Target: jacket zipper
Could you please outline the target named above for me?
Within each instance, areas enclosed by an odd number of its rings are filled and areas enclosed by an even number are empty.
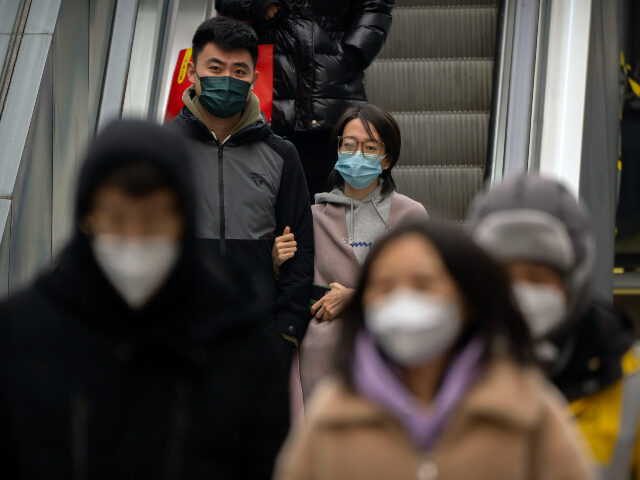
[[[219,214],[220,218],[219,222],[220,234],[220,256],[224,258],[226,251],[226,247],[225,243],[226,235],[225,210],[224,195],[224,180],[223,176],[224,172],[223,163],[223,144],[218,144],[218,178],[219,200]]]

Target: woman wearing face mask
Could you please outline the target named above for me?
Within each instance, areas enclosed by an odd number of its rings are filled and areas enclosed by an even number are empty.
[[[456,227],[427,224],[403,227],[378,242],[367,259],[352,302],[343,320],[336,376],[319,385],[308,408],[306,424],[299,423],[291,434],[277,463],[275,479],[450,479],[500,480],[539,479],[590,479],[589,469],[558,396],[533,366],[533,352],[528,330],[512,300],[507,278],[501,268]]]
[[[338,318],[353,294],[358,271],[377,238],[408,219],[427,220],[428,216],[422,205],[395,191],[395,184],[391,173],[400,156],[401,140],[399,127],[391,115],[379,106],[368,104],[349,108],[342,114],[334,129],[333,137],[337,147],[337,161],[329,178],[331,192],[317,194],[312,208],[314,228],[315,266],[311,312],[313,316],[300,350],[300,374],[303,396],[307,399],[315,385],[328,371],[337,336]],[[276,268],[296,253],[295,233],[285,229],[284,235],[276,239],[273,251],[274,264]]]
[[[599,298],[592,293],[593,268],[595,252],[587,211],[572,192],[555,180],[535,175],[511,177],[476,198],[469,209],[469,221],[475,240],[505,266],[510,277],[516,299],[536,341],[536,351],[543,362],[547,376],[564,395],[585,435],[597,462],[598,477],[605,479],[640,479],[640,357],[632,346],[636,336],[630,320],[618,314],[607,299]]]

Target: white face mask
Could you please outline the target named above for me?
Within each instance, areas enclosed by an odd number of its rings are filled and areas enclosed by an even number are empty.
[[[546,285],[533,284],[521,281],[514,283],[512,287],[514,292],[515,297],[529,327],[533,336],[537,340],[543,338],[561,324],[566,314],[566,300],[565,296],[561,291],[554,287]]]
[[[157,237],[147,238],[128,239],[113,235],[102,234],[95,237],[92,242],[92,249],[96,260],[107,278],[115,289],[132,309],[137,309],[143,306],[162,285],[176,262],[179,254],[179,246],[177,240]]]
[[[364,320],[367,327],[386,354],[403,366],[417,366],[443,353],[456,342],[462,327],[461,314],[456,304],[450,300],[437,296],[409,290],[399,290],[367,307]]]

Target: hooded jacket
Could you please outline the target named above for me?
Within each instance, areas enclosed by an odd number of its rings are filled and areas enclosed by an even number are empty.
[[[359,204],[358,208],[351,212],[352,200],[335,192],[331,194],[317,194],[316,204],[312,207],[315,239],[314,284],[327,287],[330,283],[336,282],[348,288],[355,288],[360,268],[357,250],[363,247],[349,245],[350,233],[367,230],[374,231],[382,229],[381,235],[406,222],[415,221],[426,221],[429,217],[423,205],[394,191],[383,194],[378,190]],[[339,317],[330,322],[319,322],[315,317],[310,320],[308,332],[300,348],[300,376],[302,392],[305,399],[309,398],[317,383],[330,372],[333,361],[333,350],[336,346],[341,322]],[[381,214],[385,217],[380,219],[383,223],[382,228],[377,224]],[[377,202],[377,206],[369,205],[370,202]],[[355,213],[362,209],[361,214]],[[355,219],[353,223],[349,219]]]
[[[601,467],[602,478],[621,478],[630,471],[631,453],[635,450],[634,458],[635,478],[640,478],[640,428],[636,406],[630,410],[635,416],[625,418],[621,403],[640,404],[640,372],[623,370],[623,358],[628,355],[635,338],[634,328],[629,319],[616,313],[610,304],[593,297],[590,292],[593,258],[593,249],[587,212],[574,195],[558,182],[535,176],[520,176],[508,179],[474,200],[470,208],[469,218],[475,237],[498,258],[504,261],[519,259],[552,266],[564,275],[568,311],[563,324],[549,335],[546,339],[557,353],[555,359],[548,367],[547,375],[569,401]],[[568,251],[571,255],[560,255],[572,260],[562,267],[558,257],[561,237],[557,235],[544,238],[543,231],[551,232],[559,226],[569,240]],[[547,219],[541,224],[526,224],[527,217],[533,219],[538,214],[546,215]],[[624,425],[630,423],[631,431],[621,432]],[[538,216],[536,222],[546,217]]]
[[[249,21],[257,32],[260,43],[274,45],[272,126],[277,134],[322,129],[331,130],[342,112],[350,105],[363,103],[367,100],[364,83],[364,71],[381,50],[391,25],[391,11],[395,0],[216,0],[216,8],[219,14]],[[265,20],[266,7],[271,4],[278,4],[283,9],[271,20]]]
[[[570,401],[592,393],[622,377],[621,359],[633,342],[633,328],[628,320],[617,315],[603,302],[593,299],[590,290],[594,252],[587,211],[562,184],[542,177],[534,176],[520,176],[508,179],[474,200],[470,208],[469,218],[475,238],[503,262],[513,259],[527,260],[552,266],[564,276],[568,310],[564,325],[551,333],[549,339],[559,350],[557,365],[550,373],[552,379]],[[550,230],[560,227],[569,240],[567,257],[571,261],[562,267],[556,257],[560,251],[559,237],[549,236],[554,242],[547,241],[539,234],[546,228]],[[592,357],[599,357],[598,368],[588,365]],[[535,221],[527,225],[527,216]]]
[[[352,247],[358,263],[362,265],[375,239],[379,237],[388,231],[387,219],[392,201],[393,193],[382,194],[382,185],[380,185],[363,200],[357,200],[347,197],[339,187],[328,193],[316,194],[315,199],[316,204],[329,203],[345,206],[346,223],[348,232],[348,244]]]
[[[183,96],[185,106],[170,125],[189,139],[194,155],[193,168],[198,219],[196,235],[202,248],[229,263],[237,266],[251,277],[268,323],[280,334],[301,341],[308,322],[308,301],[313,272],[313,233],[312,220],[305,178],[295,147],[289,142],[273,134],[260,110],[258,98],[252,93],[240,119],[227,139],[217,139],[202,121],[199,104],[194,87],[190,87]],[[298,248],[297,255],[284,265],[276,282],[273,272],[271,252],[275,236],[282,234],[287,225],[295,232]]]
[[[140,310],[131,310],[113,288],[94,259],[89,238],[78,230],[57,260],[29,288],[0,302],[0,471],[6,479],[223,478],[270,478],[273,460],[288,428],[287,380],[274,335],[266,331],[258,311],[246,301],[235,277],[219,264],[207,263],[196,253],[193,185],[188,150],[180,138],[165,129],[145,122],[126,121],[110,125],[91,146],[80,174],[76,206],[77,222],[88,212],[91,198],[103,178],[116,167],[144,158],[171,178],[182,209],[185,225],[180,258],[164,284]]]

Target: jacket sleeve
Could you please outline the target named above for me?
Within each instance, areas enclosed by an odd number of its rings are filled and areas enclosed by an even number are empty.
[[[289,428],[289,370],[285,368],[278,355],[278,346],[274,342],[282,343],[270,332],[265,332],[260,342],[263,347],[261,351],[253,351],[256,356],[252,370],[253,378],[261,378],[260,382],[254,382],[250,399],[252,403],[246,412],[245,423],[243,431],[245,435],[244,448],[238,454],[234,478],[265,480],[271,480],[273,475],[274,462],[286,438]]]
[[[276,330],[285,337],[292,337],[299,343],[304,335],[310,318],[309,307],[310,290],[314,272],[314,255],[313,222],[305,176],[294,144],[272,135],[273,148],[280,154],[284,161],[276,204],[276,235],[281,235],[286,226],[290,227],[297,243],[297,251],[294,256],[282,264],[277,286],[278,290],[276,321]]]
[[[391,11],[394,5],[394,0],[358,0],[353,2],[351,11],[352,18],[351,29],[343,39],[343,43],[345,56],[354,56],[358,66],[363,69],[367,68],[379,53],[390,29],[392,20]]]
[[[277,4],[284,9],[287,7],[279,0],[216,0],[215,5],[217,12],[221,15],[231,17],[240,20],[248,21],[256,26],[266,23],[265,15],[267,7],[272,4]]]
[[[534,471],[530,478],[535,478],[549,480],[594,480],[593,471],[593,460],[590,456],[587,443],[582,434],[577,424],[571,423],[557,398],[549,392],[543,393],[545,413],[537,429],[533,443],[531,464]]]

